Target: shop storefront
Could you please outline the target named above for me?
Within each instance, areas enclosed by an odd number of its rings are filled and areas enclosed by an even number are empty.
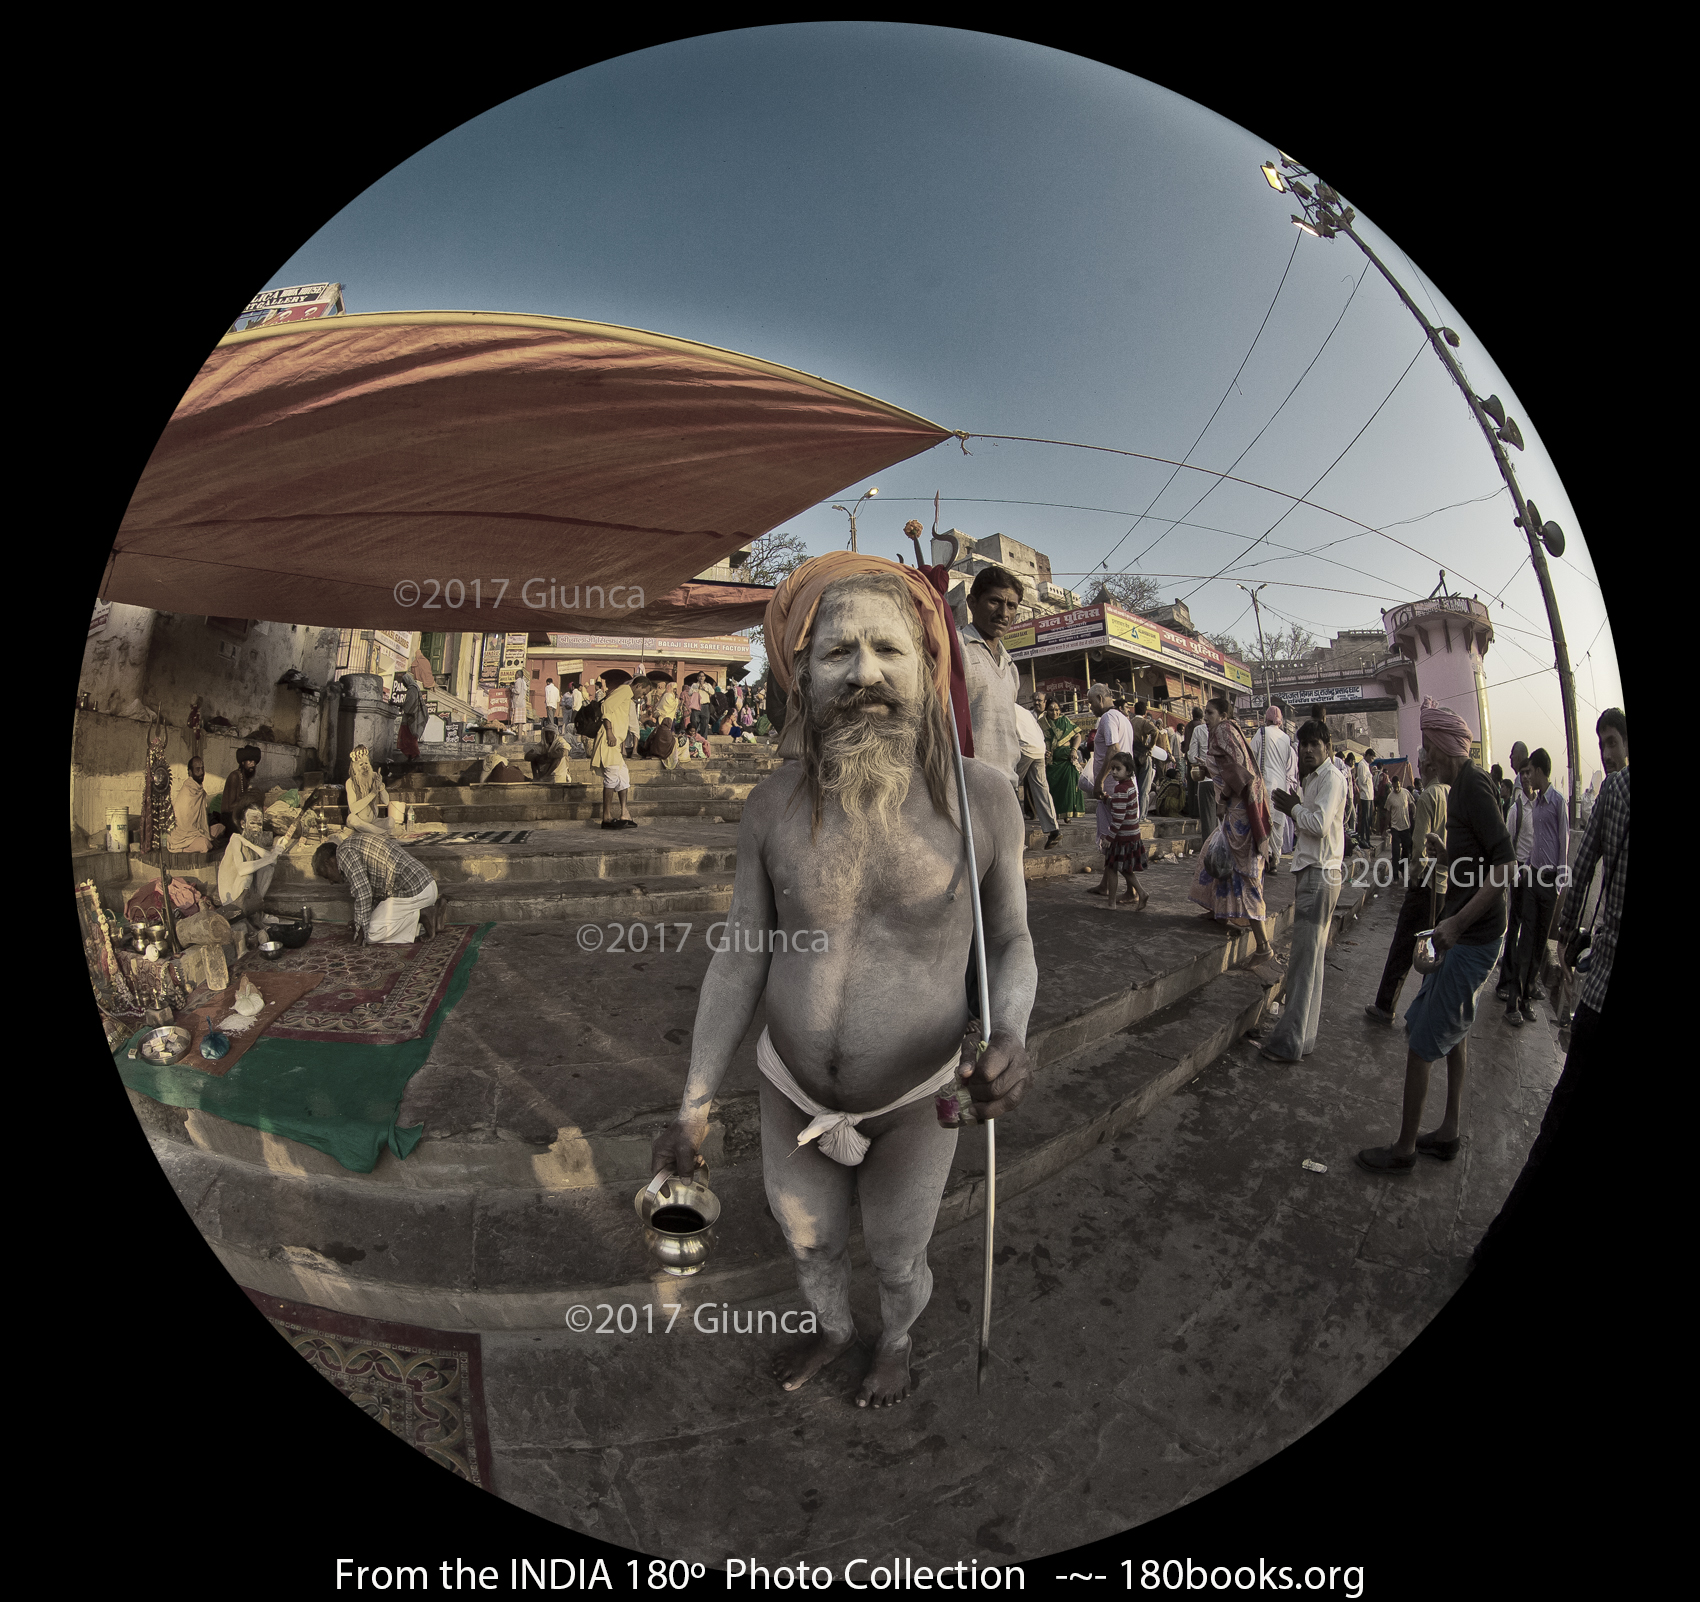
[[[528,647],[524,672],[531,716],[542,717],[546,681],[552,679],[565,692],[575,683],[588,685],[607,670],[618,670],[635,677],[659,671],[679,683],[694,674],[708,674],[724,686],[730,673],[747,668],[751,655],[751,640],[739,635],[693,638],[668,638],[552,633]]]
[[[1235,696],[1252,688],[1251,670],[1205,642],[1108,605],[1093,606],[1035,618],[1006,634],[1003,643],[1022,669],[1023,691],[1068,702],[1084,695],[1092,682],[1104,682],[1134,698],[1142,698],[1179,720],[1214,695]]]

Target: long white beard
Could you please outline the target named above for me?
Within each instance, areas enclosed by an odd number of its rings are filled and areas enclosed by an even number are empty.
[[[916,753],[920,723],[919,710],[908,706],[881,713],[854,711],[839,715],[822,731],[820,778],[823,794],[838,801],[851,823],[853,836],[860,841],[894,834],[916,770]]]

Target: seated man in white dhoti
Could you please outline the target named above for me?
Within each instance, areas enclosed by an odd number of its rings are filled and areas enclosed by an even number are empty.
[[[233,923],[244,917],[256,934],[262,929],[261,915],[274,873],[277,857],[270,834],[264,827],[264,815],[257,801],[247,798],[237,803],[237,811],[232,820],[232,837],[219,865],[218,886],[222,915]]]
[[[848,1238],[853,1197],[878,1278],[882,1324],[857,1405],[899,1403],[909,1391],[910,1330],[932,1294],[927,1250],[958,1135],[942,1123],[934,1097],[963,1083],[982,1119],[1012,1111],[1025,1093],[1032,1071],[1024,1040],[1037,981],[1022,871],[1025,826],[1007,767],[970,759],[965,766],[982,895],[994,1029],[985,1052],[962,1080],[967,1006],[962,973],[975,931],[953,769],[948,614],[938,593],[918,571],[857,553],[838,552],[803,563],[776,591],[764,620],[772,675],[790,693],[781,754],[795,758],[753,790],[742,813],[732,909],[700,994],[690,1070],[678,1119],[655,1141],[651,1172],[690,1175],[708,1126],[713,1097],[762,1000],[768,1025],[758,1045],[763,1165],[769,1208],[786,1236],[817,1334],[774,1365],[783,1389],[795,1390],[853,1345]]]
[[[570,761],[572,750],[567,740],[552,727],[544,729],[541,745],[531,756],[534,778],[539,783],[564,785],[571,782]]]
[[[357,943],[410,943],[421,938],[430,938],[441,928],[443,909],[438,900],[438,887],[428,868],[387,838],[373,833],[355,833],[334,844],[327,841],[315,851],[312,863],[314,875],[331,883],[346,885],[352,898]]]

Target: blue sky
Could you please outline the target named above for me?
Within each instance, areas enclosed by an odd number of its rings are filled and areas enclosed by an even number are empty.
[[[1385,531],[1388,539],[1302,506],[1224,578],[1204,583],[1289,510],[1283,498],[1226,483],[1172,531],[1213,480],[1145,461],[1051,446],[973,441],[966,457],[953,442],[876,478],[881,493],[860,518],[862,549],[895,555],[902,523],[943,493],[943,520],[977,536],[1000,531],[1048,552],[1059,581],[1079,590],[1102,561],[1151,573],[1206,628],[1256,638],[1241,581],[1268,581],[1266,607],[1317,632],[1379,626],[1379,608],[1431,590],[1444,566],[1457,590],[1501,598],[1488,665],[1496,747],[1520,737],[1563,756],[1559,694],[1539,591],[1487,445],[1413,319],[1349,240],[1300,239],[1257,167],[1274,149],[1222,117],[1126,72],[1040,46],[950,29],[845,22],[743,30],[649,49],[560,78],[466,123],[375,183],[281,264],[265,286],[338,278],[350,310],[471,309],[547,313],[642,327],[755,354],[864,390],[956,429],[1051,437],[1180,459],[1222,403],[1190,460],[1223,471],[1262,430],[1237,474],[1298,494],[1376,417],[1310,498]],[[1576,669],[1585,776],[1594,768],[1593,709],[1623,702],[1617,660],[1583,531],[1515,389],[1413,258],[1361,216],[1361,230],[1424,310],[1464,336],[1459,356],[1477,393],[1501,395],[1529,444],[1517,461],[1520,485],[1569,536],[1566,559],[1551,566]],[[847,529],[834,497],[787,525],[819,552],[843,545]],[[1272,423],[1270,417],[1314,357],[1316,365]]]

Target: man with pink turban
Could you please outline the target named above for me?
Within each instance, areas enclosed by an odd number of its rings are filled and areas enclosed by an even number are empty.
[[[972,757],[964,763],[981,889],[994,1028],[983,1057],[965,1046],[964,960],[974,936],[949,721],[953,706],[964,709],[952,616],[936,585],[914,569],[861,553],[837,552],[805,562],[774,592],[764,623],[772,680],[789,697],[780,754],[791,759],[750,794],[742,815],[732,907],[700,994],[691,1065],[677,1121],[656,1139],[652,1172],[690,1176],[706,1133],[713,1099],[763,999],[767,1024],[757,1043],[764,1175],[769,1206],[790,1247],[807,1304],[805,1345],[778,1358],[774,1372],[785,1390],[796,1390],[857,1341],[850,1309],[850,1205],[858,1202],[863,1236],[878,1276],[881,1328],[857,1404],[878,1407],[902,1401],[909,1389],[910,1330],[932,1293],[927,1248],[958,1137],[934,1106],[940,1093],[964,1084],[981,1121],[1014,1110],[1032,1077],[1024,1039],[1037,979],[1022,876],[1026,826],[1008,773]]]
[[[1408,1175],[1420,1154],[1442,1161],[1454,1161],[1460,1146],[1459,1124],[1467,1073],[1467,1044],[1479,997],[1498,960],[1505,932],[1507,887],[1514,872],[1514,851],[1489,780],[1469,758],[1473,735],[1462,717],[1428,697],[1419,711],[1425,772],[1449,787],[1446,838],[1428,834],[1427,850],[1447,872],[1446,896],[1431,940],[1442,964],[1427,976],[1405,1014],[1408,1046],[1401,1129],[1394,1145],[1359,1151],[1357,1163],[1377,1175]],[[1444,1056],[1449,1067],[1445,1116],[1437,1129],[1418,1135],[1432,1064]]]

